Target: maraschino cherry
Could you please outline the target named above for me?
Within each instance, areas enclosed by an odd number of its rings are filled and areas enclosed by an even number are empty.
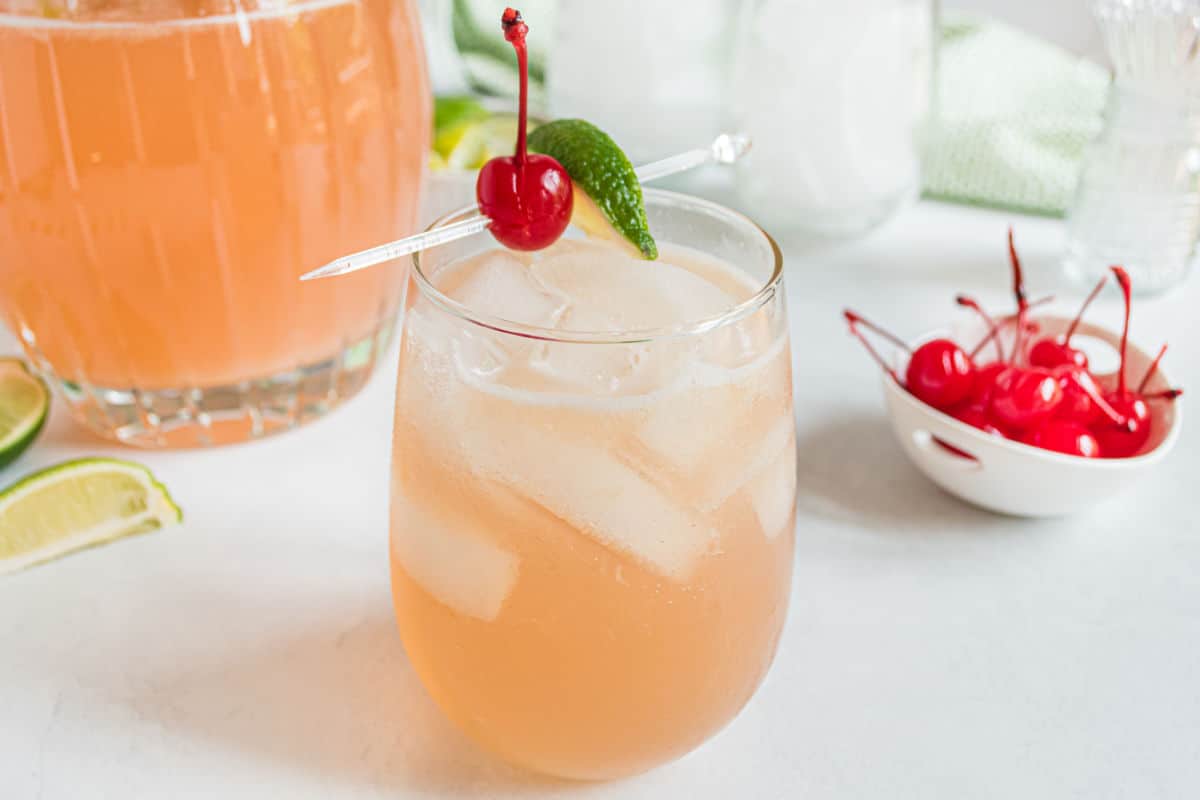
[[[1049,419],[1022,437],[1021,441],[1032,446],[1069,455],[1087,458],[1098,458],[1101,454],[1101,447],[1095,435],[1084,425],[1066,419]]]
[[[974,299],[960,294],[955,302],[978,313],[989,329],[986,335],[969,353],[947,338],[934,339],[913,350],[896,336],[847,309],[844,313],[851,332],[894,380],[927,405],[981,431],[1043,449],[1082,458],[1121,458],[1135,455],[1144,449],[1151,430],[1150,403],[1177,399],[1183,390],[1160,387],[1147,391],[1167,348],[1164,344],[1134,391],[1125,383],[1131,297],[1130,277],[1119,267],[1112,268],[1125,298],[1125,319],[1121,340],[1121,367],[1116,388],[1106,393],[1089,369],[1086,355],[1071,345],[1071,339],[1090,304],[1105,284],[1103,280],[1093,289],[1063,336],[1038,338],[1027,348],[1022,343],[1037,335],[1040,326],[1028,316],[1031,308],[1043,301],[1027,301],[1023,273],[1010,228],[1008,239],[1016,313],[997,321]],[[910,354],[903,378],[881,357],[861,328],[877,334]],[[1009,353],[999,335],[1001,327],[1015,321],[1015,332]],[[977,356],[994,341],[997,360],[986,363],[976,362]],[[951,453],[969,458],[974,457],[935,436],[933,441]]]
[[[1089,365],[1087,355],[1081,350],[1071,347],[1070,342],[1086,311],[1107,282],[1107,276],[1103,276],[1087,297],[1063,336],[1054,338],[1044,337],[1035,342],[1029,352],[1029,361],[1032,366],[1052,369],[1061,366],[1075,366],[1086,370]]]
[[[844,314],[851,331],[865,346],[878,363],[899,382],[899,378],[871,346],[859,329],[860,325],[883,337],[910,354],[909,362],[905,372],[904,386],[921,401],[941,410],[948,410],[959,404],[969,396],[975,381],[975,368],[970,358],[962,348],[949,339],[939,338],[924,343],[913,351],[903,340],[847,309]]]
[[[565,168],[552,156],[528,153],[526,145],[528,74],[526,39],[528,28],[517,9],[506,8],[501,19],[506,39],[512,44],[517,54],[520,90],[517,140],[514,156],[492,158],[485,164],[478,175],[476,192],[479,209],[492,221],[489,229],[499,242],[514,250],[538,250],[549,246],[561,236],[570,222],[573,206],[572,182]]]

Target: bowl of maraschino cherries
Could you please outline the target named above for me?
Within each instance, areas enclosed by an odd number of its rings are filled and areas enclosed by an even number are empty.
[[[894,432],[913,463],[941,488],[971,503],[1001,513],[1033,517],[1065,515],[1089,508],[1129,487],[1165,456],[1177,440],[1182,422],[1181,389],[1171,387],[1160,366],[1166,344],[1152,357],[1129,342],[1132,282],[1123,268],[1113,267],[1111,273],[1125,300],[1124,326],[1118,333],[1084,321],[1087,308],[1109,281],[1102,278],[1072,319],[1035,312],[1045,301],[1028,301],[1021,265],[1009,231],[1009,251],[1017,309],[997,319],[972,298],[959,294],[956,303],[973,311],[982,323],[982,333],[972,342],[960,343],[938,331],[908,343],[851,310],[843,312],[850,330],[883,369],[886,400]],[[1092,362],[1099,348],[1120,354],[1115,371],[1101,373]],[[872,342],[871,335],[885,341],[906,357],[893,365]]]

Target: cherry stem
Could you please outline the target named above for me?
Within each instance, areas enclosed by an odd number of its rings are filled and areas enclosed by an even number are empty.
[[[1116,278],[1121,289],[1124,301],[1124,320],[1120,346],[1120,365],[1118,391],[1121,396],[1125,396],[1127,392],[1126,371],[1127,348],[1131,311],[1131,281],[1129,275],[1122,267],[1114,266],[1111,269]]]
[[[1078,386],[1111,422],[1118,426],[1126,426],[1129,420],[1104,399],[1091,379],[1085,380],[1075,380]]]
[[[998,336],[998,325],[990,315],[974,298],[961,294],[956,297],[956,303],[961,306],[971,308],[982,318],[989,329],[988,339],[995,341],[998,360],[1002,362],[1006,359],[1002,345]],[[982,345],[970,354],[970,359],[974,359],[982,347]]]
[[[1018,315],[1011,315],[1001,318],[996,329],[985,336],[975,347],[970,353],[970,357],[973,358],[994,338],[999,335],[1000,331],[1005,327],[1015,321]],[[1045,305],[1051,302],[1055,299],[1053,295],[1049,295],[1030,302],[1027,307],[1027,310],[1031,310],[1037,307]]]
[[[1027,313],[1029,306],[1024,283],[1023,272],[1019,258],[1015,248],[1013,227],[1008,228],[1008,245],[1013,277],[1013,291],[1017,306],[1017,327],[1010,362],[1015,364],[1021,353],[1021,348]]]
[[[518,169],[526,163],[528,72],[526,38],[528,28],[519,11],[510,7],[503,12],[501,21],[506,40],[512,44],[517,56],[519,75],[519,106],[517,139],[514,160]]]
[[[1065,333],[1063,344],[1069,346],[1072,337],[1076,331],[1087,309],[1107,283],[1108,276],[1106,275],[1100,279],[1091,292],[1084,301],[1075,317]]]
[[[1143,394],[1151,379],[1157,371],[1158,367],[1168,348],[1168,344],[1164,343],[1151,363],[1137,388],[1137,394]]]
[[[1172,401],[1184,394],[1184,390],[1175,388],[1141,396],[1145,401],[1157,400],[1163,400]]]
[[[849,327],[850,332],[859,340],[870,355],[889,376],[899,384],[902,382],[896,372],[883,358],[859,328],[859,324],[891,341],[898,344],[908,350],[907,346],[901,341],[849,310],[845,310],[844,315]]]
[[[852,326],[861,325],[876,334],[884,338],[893,344],[911,354],[912,350],[902,339],[870,321],[862,317],[852,310],[847,309],[843,311],[846,321]]]

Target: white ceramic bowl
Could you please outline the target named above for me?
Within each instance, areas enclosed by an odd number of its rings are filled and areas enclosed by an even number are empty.
[[[1130,488],[1165,457],[1177,441],[1182,423],[1182,400],[1152,402],[1152,429],[1150,439],[1140,455],[1122,459],[1088,459],[1056,453],[987,434],[922,403],[889,378],[884,378],[885,396],[893,430],[910,459],[929,479],[950,493],[970,503],[999,513],[1032,517],[1062,516],[1088,508]],[[1084,322],[1077,331],[1078,342],[1091,356],[1095,346],[1117,349],[1120,335]],[[1128,379],[1132,385],[1139,381],[1153,357],[1129,343]],[[1060,335],[1070,323],[1069,319],[1039,316],[1040,335]],[[1165,390],[1169,384],[1161,368],[1147,391]],[[939,444],[939,440],[970,456],[957,455]],[[947,333],[937,332],[921,338],[916,344]],[[1095,375],[1102,385],[1109,385],[1102,374]],[[1094,365],[1105,359],[1091,358]]]

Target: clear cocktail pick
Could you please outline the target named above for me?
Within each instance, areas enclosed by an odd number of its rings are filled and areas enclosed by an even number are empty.
[[[338,276],[367,268],[485,231],[491,221],[481,214],[457,222],[341,257],[300,277],[302,281]],[[748,135],[722,133],[706,148],[697,148],[635,168],[635,174],[640,183],[644,183],[689,170],[711,163],[728,165],[737,161],[750,149],[751,139]]]

